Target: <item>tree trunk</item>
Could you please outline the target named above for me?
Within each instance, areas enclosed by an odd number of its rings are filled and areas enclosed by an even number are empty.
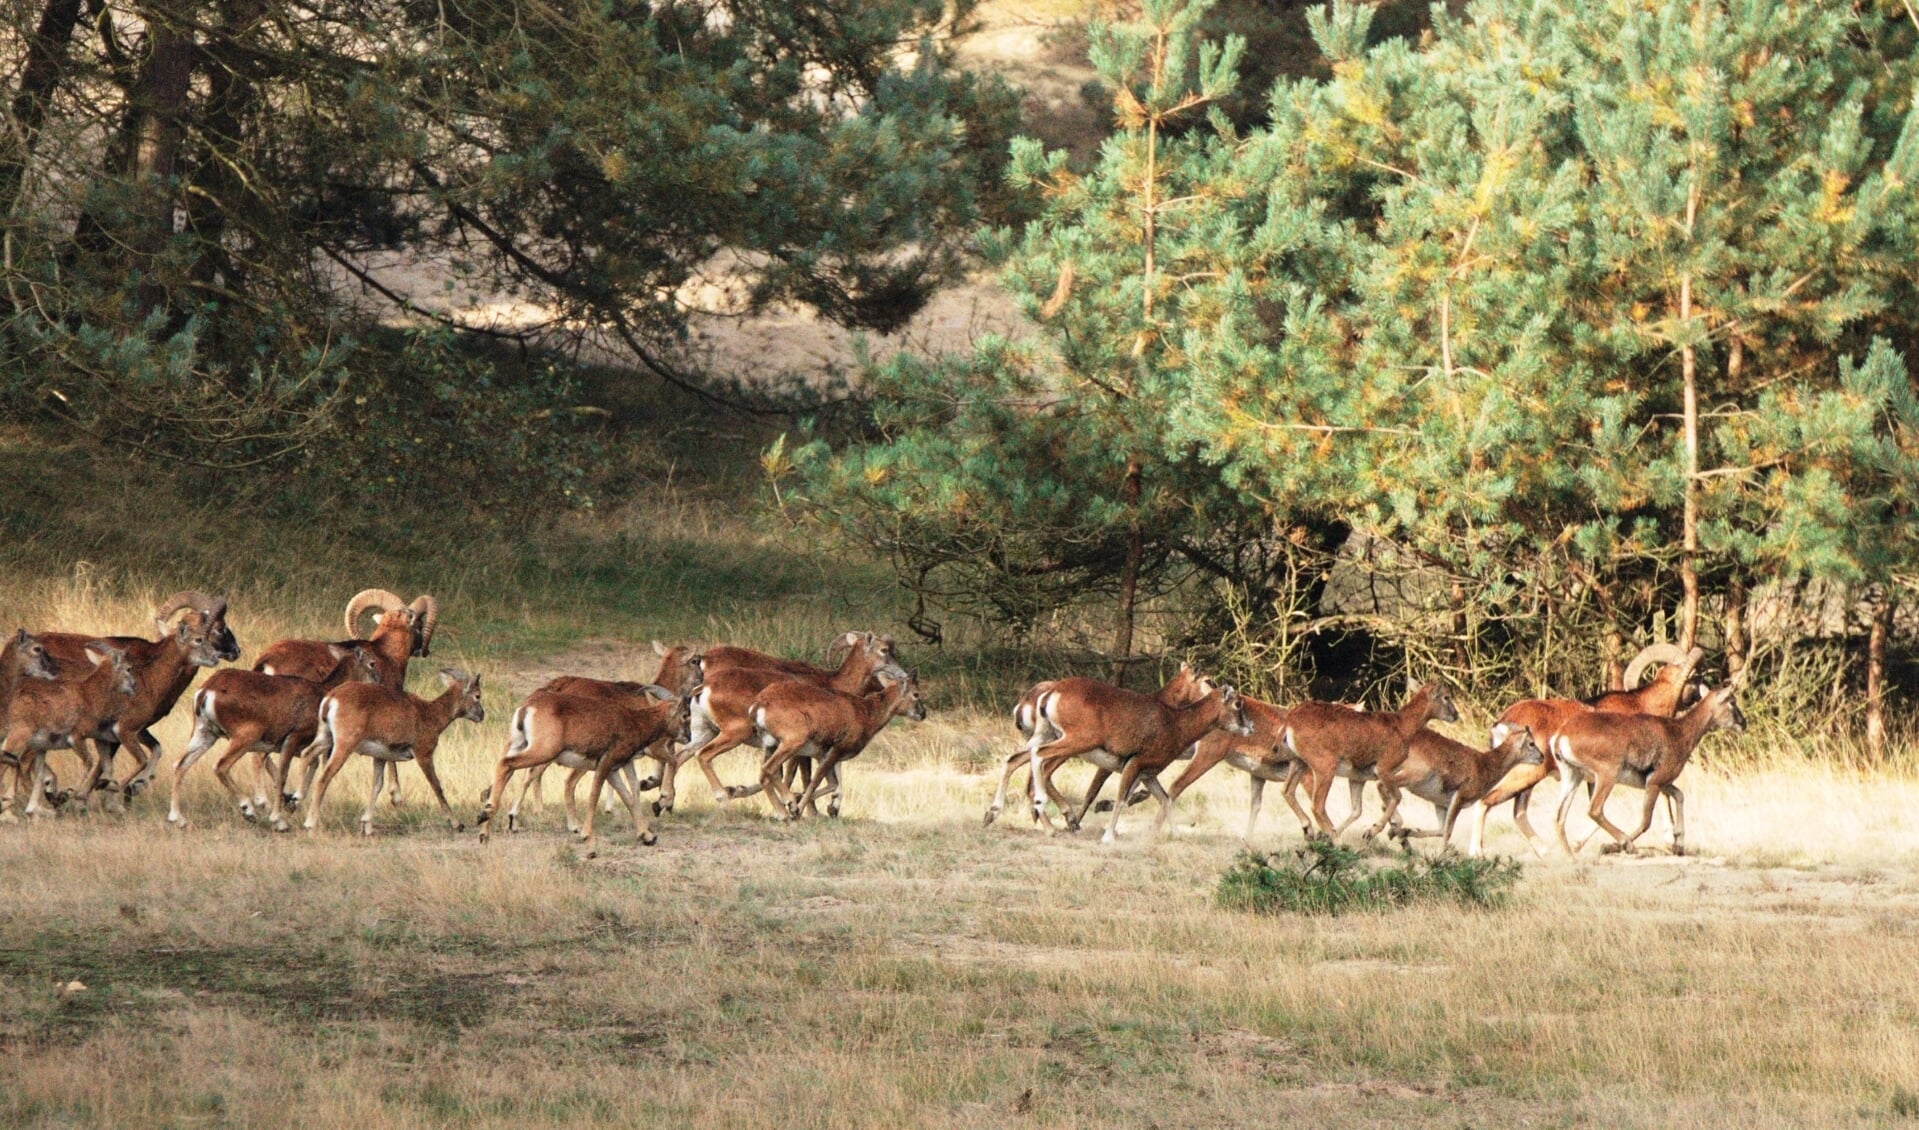
[[[0,151],[0,222],[10,222],[16,208],[37,138],[50,108],[53,94],[67,71],[70,58],[69,47],[81,8],[80,0],[48,0],[36,28],[28,42],[26,67],[10,105],[11,133],[6,148]]]
[[[152,311],[166,301],[166,288],[157,276],[162,254],[174,233],[175,195],[168,183],[174,176],[185,131],[185,111],[194,63],[194,44],[189,36],[160,20],[163,15],[148,7],[141,12],[149,20],[150,52],[135,98],[136,124],[134,163],[131,172],[140,191],[147,194],[147,206],[132,244],[137,269],[141,272],[139,298],[142,311]]]
[[[1129,519],[1127,548],[1121,576],[1114,640],[1112,647],[1113,665],[1112,683],[1123,686],[1132,648],[1135,609],[1139,574],[1143,556],[1143,531],[1137,509],[1141,498],[1141,466],[1137,458],[1130,458],[1127,464],[1123,495],[1132,513]]]
[[[1123,687],[1131,656],[1138,582],[1143,556],[1143,528],[1139,512],[1142,470],[1138,455],[1131,455],[1126,466],[1122,496],[1129,510],[1126,555],[1122,567],[1112,654],[1112,682]],[[1152,333],[1156,260],[1156,227],[1157,133],[1161,118],[1150,111],[1145,119],[1146,149],[1141,201],[1142,223],[1142,290],[1141,329],[1135,340],[1133,354],[1136,365],[1145,368],[1144,356]],[[1165,37],[1163,28],[1155,42],[1151,68],[1155,84],[1163,77],[1165,62]]]
[[[1887,641],[1891,631],[1895,605],[1888,593],[1884,600],[1874,613],[1869,638],[1866,701],[1866,729],[1868,749],[1874,757],[1883,757],[1886,745],[1886,732],[1884,714],[1885,676]]]
[[[1615,611],[1615,602],[1610,590],[1604,582],[1595,581],[1592,589],[1599,605],[1605,627],[1600,637],[1601,686],[1608,690],[1623,690],[1624,666],[1622,662],[1623,641]]]
[[[1736,677],[1744,670],[1748,662],[1750,649],[1748,614],[1749,593],[1742,578],[1736,577],[1729,584],[1726,597],[1725,630],[1725,648],[1728,677]]]
[[[1689,650],[1695,643],[1700,598],[1697,559],[1699,548],[1698,481],[1699,463],[1698,408],[1696,373],[1696,355],[1689,338],[1681,350],[1683,390],[1685,473],[1682,516],[1683,528],[1683,547],[1681,563],[1681,577],[1684,593],[1678,647]],[[1690,274],[1681,277],[1680,320],[1689,323],[1692,315],[1692,281]]]
[[[143,3],[137,10],[146,27],[144,49],[136,63],[123,57],[113,69],[126,97],[118,132],[106,149],[103,165],[104,178],[137,195],[136,220],[116,222],[133,226],[116,229],[110,215],[83,209],[75,225],[74,246],[95,270],[138,272],[138,299],[143,313],[154,309],[165,299],[165,288],[154,275],[174,228],[174,196],[165,182],[174,175],[185,127],[187,105],[196,52],[191,38],[169,25],[168,13]]]
[[[258,211],[256,190],[243,171],[251,164],[244,138],[256,130],[261,104],[258,87],[250,75],[249,47],[265,7],[264,0],[222,0],[220,28],[203,49],[208,88],[198,133],[202,154],[193,173],[193,190],[187,198],[187,227],[195,242],[197,256],[192,273],[193,284],[202,290],[237,295],[245,292],[244,250],[238,259],[227,248],[227,231],[236,218],[243,224]],[[229,378],[236,393],[241,392],[248,376],[236,366]]]
[[[1468,648],[1470,625],[1466,607],[1466,596],[1463,584],[1455,579],[1448,588],[1453,607],[1453,656],[1457,670],[1462,673],[1473,669]]]

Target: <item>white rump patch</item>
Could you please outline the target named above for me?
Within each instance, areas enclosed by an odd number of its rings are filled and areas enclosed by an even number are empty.
[[[1569,739],[1564,734],[1553,736],[1549,743],[1550,750],[1561,763],[1584,768],[1573,752]]]

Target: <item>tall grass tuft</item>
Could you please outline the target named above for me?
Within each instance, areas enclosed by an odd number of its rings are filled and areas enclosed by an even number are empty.
[[[1521,867],[1511,859],[1475,859],[1450,855],[1427,857],[1408,852],[1397,864],[1374,865],[1360,852],[1317,837],[1293,852],[1268,855],[1244,851],[1221,877],[1217,890],[1218,903],[1227,908],[1270,914],[1290,913],[1329,917],[1354,911],[1383,910],[1436,902],[1493,909],[1506,904]]]

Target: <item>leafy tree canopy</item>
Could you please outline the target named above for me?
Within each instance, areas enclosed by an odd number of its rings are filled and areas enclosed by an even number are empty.
[[[1140,528],[1170,569],[1208,558],[1205,530],[1260,528],[1269,547],[1288,531],[1353,525],[1451,581],[1429,592],[1459,610],[1445,630],[1477,637],[1467,618],[1499,620],[1507,637],[1596,602],[1607,631],[1634,630],[1675,604],[1688,569],[1717,591],[1776,575],[1883,581],[1910,567],[1910,474],[1919,434],[1901,354],[1913,345],[1914,163],[1919,157],[1911,26],[1902,13],[1794,0],[1715,0],[1649,5],[1593,0],[1479,0],[1458,17],[1437,9],[1429,36],[1372,43],[1370,8],[1338,2],[1312,18],[1332,75],[1277,83],[1262,128],[1190,122],[1226,91],[1235,47],[1212,48],[1190,32],[1204,4],[1146,4],[1140,21],[1105,33],[1095,52],[1124,127],[1083,177],[1029,145],[1016,145],[1015,176],[1042,200],[1043,217],[1001,243],[1005,275],[1042,327],[1034,343],[994,342],[936,369],[902,364],[880,378],[882,443],[808,458],[815,503],[919,568],[939,562],[925,548],[969,524],[989,532],[1001,560],[1063,561],[1062,529],[1095,530],[1109,548]],[[1187,126],[1170,145],[1163,128],[1176,108]],[[1140,466],[1139,504],[1129,501],[1127,467]]]
[[[7,248],[0,332],[12,410],[53,414],[105,438],[223,467],[313,456],[350,416],[363,426],[382,414],[345,411],[359,397],[382,395],[386,414],[405,413],[407,381],[373,373],[416,347],[366,349],[378,323],[436,320],[385,285],[376,262],[414,262],[549,306],[554,320],[531,335],[605,331],[640,365],[702,390],[709,382],[678,361],[688,316],[681,289],[726,250],[747,267],[754,302],[799,301],[850,327],[896,330],[955,269],[978,218],[1005,204],[1000,175],[1013,100],[1000,84],[954,71],[945,46],[969,10],[929,1],[546,3],[535,0],[370,1],[315,6],[281,0],[114,0],[82,10],[80,0],[25,0],[8,6],[7,39],[30,47],[11,76],[10,125],[0,140],[0,208]],[[527,429],[568,418],[543,377],[529,387]]]

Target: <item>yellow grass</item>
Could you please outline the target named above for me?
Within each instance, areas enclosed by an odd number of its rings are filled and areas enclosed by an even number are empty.
[[[445,828],[413,766],[401,810],[381,804],[372,840],[352,834],[370,773],[351,764],[329,797],[322,837],[278,836],[241,822],[204,763],[185,782],[186,832],[166,828],[164,783],[123,815],[76,815],[0,830],[0,1126],[557,1126],[593,1123],[762,1127],[1371,1125],[1781,1126],[1879,1124],[1919,1108],[1919,981],[1911,973],[1919,905],[1919,782],[1907,768],[1882,776],[1827,770],[1716,734],[1684,779],[1695,858],[1532,860],[1502,813],[1490,847],[1528,860],[1514,905],[1500,912],[1424,909],[1330,920],[1256,917],[1217,908],[1212,888],[1239,850],[1247,784],[1225,767],[1182,799],[1171,836],[1151,838],[1149,809],[1128,812],[1120,845],[1038,835],[1014,806],[990,829],[979,821],[1012,735],[1000,705],[1009,674],[906,644],[907,661],[929,667],[930,721],[897,724],[847,769],[844,819],[780,825],[756,798],[716,811],[696,771],[680,775],[681,810],[656,822],[658,847],[638,848],[624,813],[602,818],[599,858],[582,859],[551,808],[485,846]],[[471,823],[518,693],[558,671],[632,677],[652,671],[646,640],[706,634],[816,656],[833,630],[894,622],[883,575],[823,562],[800,537],[692,496],[655,498],[573,540],[458,539],[441,552],[389,553],[342,530],[265,529],[250,552],[244,520],[164,499],[107,470],[44,527],[15,520],[0,556],[0,625],[142,631],[154,599],[188,585],[225,592],[248,655],[279,635],[334,635],[343,600],[363,584],[437,593],[447,611],[442,643],[411,684],[426,692],[441,661],[486,673],[489,721],[451,729],[439,760],[458,817]],[[1262,849],[1289,850],[1299,835],[1274,794],[1257,837]],[[169,755],[185,744],[185,709],[158,728]],[[751,775],[748,752],[719,760],[729,783]]]
[[[719,1125],[1214,1125],[1302,1118],[1337,1126],[1410,1119],[1432,1124],[1805,1125],[1874,1121],[1919,1087],[1919,982],[1909,976],[1919,890],[1918,783],[1777,768],[1751,777],[1687,774],[1695,858],[1530,863],[1515,906],[1501,913],[1430,909],[1325,921],[1258,918],[1215,908],[1211,886],[1238,849],[1247,786],[1227,768],[1184,797],[1172,836],[1152,840],[1146,809],[1129,812],[1120,846],[1035,834],[1017,814],[978,826],[1006,725],[992,716],[950,713],[889,731],[849,771],[843,820],[778,825],[755,799],[717,811],[691,775],[655,849],[638,848],[624,815],[604,820],[601,857],[580,859],[552,810],[484,847],[437,824],[415,769],[400,812],[383,805],[374,839],[350,834],[368,779],[364,763],[341,775],[322,837],[276,836],[239,822],[206,774],[188,783],[192,831],[169,832],[156,796],[125,817],[71,817],[0,831],[5,917],[0,923],[0,1125],[562,1125],[593,1121]],[[469,821],[502,737],[504,702],[484,726],[458,725],[442,755],[450,794]],[[1276,802],[1261,825],[1261,846],[1284,849],[1298,836]],[[740,753],[719,761],[729,782],[751,772]],[[1493,848],[1524,851],[1502,816]]]

